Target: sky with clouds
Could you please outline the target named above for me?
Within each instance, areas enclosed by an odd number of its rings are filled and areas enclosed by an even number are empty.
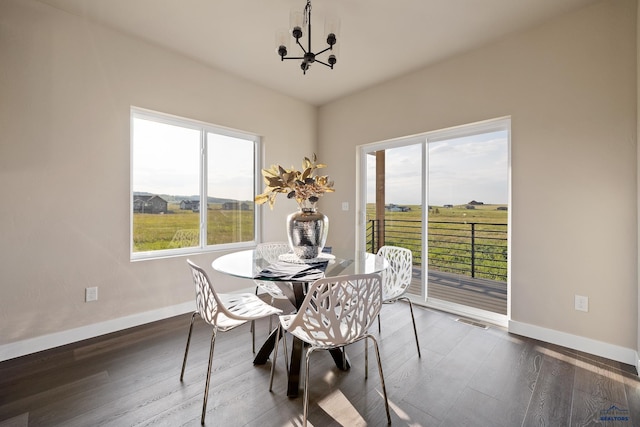
[[[508,144],[506,130],[428,143],[428,204],[436,206],[465,204],[473,200],[487,204],[506,204],[508,200]],[[134,163],[134,192],[188,196],[199,194],[199,131],[135,118],[133,155]],[[209,196],[241,200],[253,200],[253,164],[246,159],[253,159],[253,142],[225,136],[210,134],[209,169],[217,172],[209,175]],[[415,205],[421,204],[422,160],[422,144],[414,144],[409,146],[386,149],[386,204]],[[372,204],[375,200],[375,156],[367,156],[367,201]]]
[[[428,204],[436,206],[465,204],[473,200],[487,204],[506,204],[508,200],[508,145],[506,130],[467,137],[428,143]],[[416,144],[404,147],[387,149],[385,162],[386,178],[386,203],[417,205],[421,203],[421,186],[422,144]],[[367,172],[368,180],[367,201],[372,204],[375,200],[375,157],[368,156]]]
[[[138,119],[134,119],[133,170],[134,192],[142,192],[183,196],[197,196],[200,190],[199,175],[200,166],[199,162],[200,132],[198,130]],[[208,169],[217,173],[209,173],[208,190],[209,196],[241,200],[253,200],[253,141],[208,133]]]

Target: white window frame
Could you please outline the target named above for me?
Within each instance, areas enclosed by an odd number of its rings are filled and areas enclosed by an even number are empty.
[[[251,133],[223,127],[195,120],[132,106],[130,113],[130,224],[129,236],[130,246],[130,260],[135,261],[220,251],[229,250],[238,250],[254,247],[261,232],[261,209],[254,209],[254,233],[252,241],[207,245],[207,209],[200,208],[199,231],[200,242],[198,247],[181,248],[134,252],[133,233],[134,208],[133,203],[134,197],[134,184],[133,179],[134,165],[133,156],[134,136],[133,121],[137,118],[200,131],[199,182],[200,207],[207,206],[207,179],[208,175],[207,160],[207,134],[210,133],[247,140],[253,142],[253,168],[254,172],[253,187],[253,195],[261,184],[262,147],[261,136]]]

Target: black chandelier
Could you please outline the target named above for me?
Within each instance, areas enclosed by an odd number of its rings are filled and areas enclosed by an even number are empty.
[[[276,37],[277,52],[283,62],[286,59],[302,60],[300,67],[305,75],[312,63],[320,63],[332,69],[337,61],[335,46],[337,42],[336,32],[338,32],[339,22],[335,19],[328,19],[325,23],[325,31],[327,47],[319,52],[314,53],[311,48],[311,0],[307,0],[307,2],[303,12],[296,11],[292,11],[290,17],[290,27],[289,31],[279,31]],[[292,57],[288,55],[288,48],[289,32],[303,52],[303,56]],[[325,63],[317,57],[318,56],[328,51],[331,51]],[[304,47],[300,40],[305,34],[305,26],[307,37],[307,48]]]

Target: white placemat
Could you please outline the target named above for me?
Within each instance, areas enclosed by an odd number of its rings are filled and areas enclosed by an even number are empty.
[[[307,264],[327,261],[335,259],[335,255],[327,253],[320,253],[317,258],[307,259],[302,259],[297,256],[293,253],[287,253],[278,256],[279,260],[286,262],[300,264]]]

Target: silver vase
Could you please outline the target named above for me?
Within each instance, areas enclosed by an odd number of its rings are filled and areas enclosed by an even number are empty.
[[[317,258],[324,247],[327,238],[329,221],[327,216],[322,213],[318,212],[314,205],[310,207],[301,207],[298,211],[288,215],[286,219],[288,240],[290,246],[296,256],[301,259],[310,259]]]

